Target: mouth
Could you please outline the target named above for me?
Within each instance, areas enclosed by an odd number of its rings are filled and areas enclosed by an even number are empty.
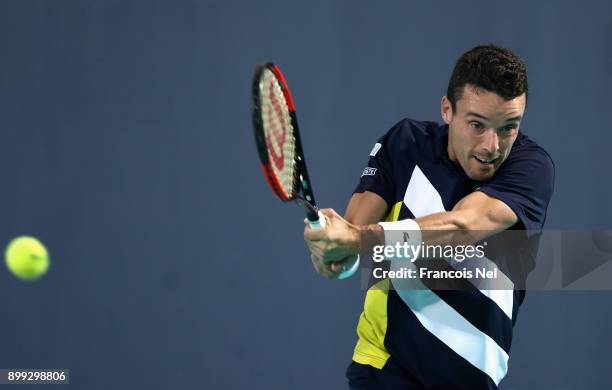
[[[483,159],[478,157],[474,155],[473,157],[479,162],[484,165],[490,166],[488,165],[494,165],[499,159],[499,157],[494,159]]]

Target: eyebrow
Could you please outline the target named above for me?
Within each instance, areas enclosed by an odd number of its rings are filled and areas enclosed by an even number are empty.
[[[473,116],[484,120],[488,120],[488,118],[480,114],[473,112],[469,112],[465,115],[468,116]]]
[[[490,119],[485,116],[481,114],[474,112],[469,112],[465,115],[468,116],[473,116],[483,120],[487,121]],[[523,118],[522,117],[521,115],[506,119],[505,122],[514,122],[519,121]]]

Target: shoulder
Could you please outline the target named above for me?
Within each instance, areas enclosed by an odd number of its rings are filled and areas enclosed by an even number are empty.
[[[514,165],[516,164],[536,170],[529,172],[532,176],[538,173],[545,174],[554,175],[555,168],[553,159],[545,149],[525,134],[521,132],[514,144],[508,157],[507,165]]]
[[[529,230],[533,229],[538,230],[542,228],[545,222],[548,205],[554,191],[554,183],[555,177],[553,160],[543,147],[539,145],[524,134],[519,134],[506,161],[500,167],[491,180],[482,185],[479,190],[506,203],[514,212],[522,223],[524,229]]]
[[[489,182],[482,187],[494,188],[499,192],[509,193],[508,197],[520,198],[520,202],[525,203],[523,198],[529,199],[529,209],[532,211],[536,209],[535,204],[540,210],[545,210],[554,190],[555,172],[554,162],[546,150],[524,134],[520,134],[515,142],[507,159]]]
[[[390,138],[407,141],[408,142],[415,142],[422,138],[434,136],[435,130],[439,127],[438,123],[430,121],[420,121],[408,118],[404,118],[395,124],[385,135],[385,137]]]
[[[437,133],[436,130],[440,127],[438,123],[431,121],[420,121],[408,118],[404,118],[395,124],[386,134],[381,137],[379,141],[388,151],[392,152],[399,153],[415,149],[423,150],[432,145]]]

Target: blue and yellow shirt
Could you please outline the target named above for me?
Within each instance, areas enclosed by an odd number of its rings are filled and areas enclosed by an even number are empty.
[[[525,291],[515,290],[409,291],[395,291],[389,279],[380,281],[368,290],[357,328],[358,340],[353,357],[354,361],[381,369],[390,357],[425,386],[444,388],[495,389],[507,372],[513,325]],[[520,132],[507,159],[489,182],[476,182],[469,179],[460,166],[449,160],[447,152],[448,127],[434,122],[422,122],[406,119],[396,125],[376,143],[355,193],[369,191],[380,195],[388,205],[387,221],[417,218],[433,213],[452,209],[457,202],[473,191],[481,191],[506,203],[518,215],[519,222],[512,229],[542,230],[554,182],[554,165],[548,154],[525,135]]]

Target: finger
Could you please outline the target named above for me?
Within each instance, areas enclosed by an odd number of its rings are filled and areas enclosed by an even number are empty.
[[[356,255],[350,255],[341,260],[330,263],[330,268],[335,272],[339,272],[343,271],[346,267],[354,261],[356,261]]]
[[[305,228],[304,232],[304,236],[305,240],[310,241],[318,241],[323,240],[327,238],[327,233],[325,229],[312,229],[308,224]]]
[[[322,263],[317,260],[315,256],[311,256],[311,260],[314,267],[318,274],[319,273],[323,277],[332,279],[336,277],[329,267]]]
[[[314,246],[313,247],[309,247],[309,251],[310,251],[312,257],[318,261],[320,263],[324,263],[322,260],[322,259],[324,252],[321,248]]]
[[[322,214],[327,217],[330,218],[336,217],[338,214],[331,208],[320,209],[321,214]]]

